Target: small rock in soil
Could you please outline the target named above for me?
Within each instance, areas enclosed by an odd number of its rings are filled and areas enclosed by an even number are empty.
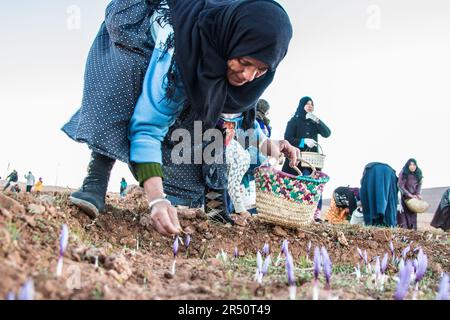
[[[283,228],[279,226],[275,226],[272,231],[274,235],[276,235],[282,237],[286,237],[288,234]]]
[[[164,273],[164,277],[167,279],[172,279],[174,276],[171,272],[167,271]]]
[[[183,230],[186,234],[190,234],[191,235],[195,233],[195,229],[191,226],[188,226],[183,229]]]
[[[6,209],[2,208],[0,208],[0,213],[7,218],[11,218],[12,216],[10,212]]]
[[[45,208],[43,205],[31,204],[29,205],[28,205],[27,209],[29,213],[39,215],[44,213],[46,209]]]
[[[211,233],[207,232],[208,233],[205,233],[204,237],[208,240],[210,240],[214,238],[214,237]]]
[[[339,232],[338,235],[338,240],[340,244],[344,246],[348,246],[348,242],[343,232]]]
[[[24,213],[25,211],[24,207],[18,202],[15,200],[3,194],[0,194],[0,208],[7,209],[10,213],[15,214]]]
[[[41,195],[38,199],[43,202],[50,204],[48,205],[53,205],[55,201],[55,197],[48,195]]]
[[[197,209],[187,209],[183,210],[179,210],[178,213],[179,217],[182,218],[186,219],[191,220],[195,219],[197,215]]]
[[[196,217],[199,219],[203,220],[207,220],[208,218],[207,214],[202,210],[198,209],[197,209],[196,213]]]

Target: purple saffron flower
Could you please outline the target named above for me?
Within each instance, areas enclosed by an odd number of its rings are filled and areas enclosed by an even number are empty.
[[[31,278],[26,281],[26,282],[21,288],[19,292],[18,299],[19,300],[33,300],[35,291],[34,290],[34,284],[32,279]]]
[[[374,271],[377,277],[378,276],[381,274],[381,265],[380,260],[378,255],[376,258],[376,259]]]
[[[360,248],[358,247],[357,246],[357,251],[359,256],[362,261],[364,261],[363,253],[362,252]]]
[[[66,224],[62,224],[61,228],[60,243],[60,249],[59,254],[61,258],[64,254],[66,250],[68,244],[69,234],[69,230]]]
[[[417,247],[412,251],[415,253],[421,249],[421,246]]]
[[[445,272],[442,277],[440,282],[439,291],[436,298],[438,300],[448,300],[449,286],[449,277]]]
[[[190,244],[191,240],[191,238],[189,234],[187,234],[185,238],[185,247],[188,248]]]
[[[288,240],[284,240],[282,244],[281,251],[281,252],[285,254],[286,257],[288,253],[289,253],[288,246]]]
[[[323,265],[324,273],[326,281],[326,289],[330,289],[330,285],[332,272],[332,263],[327,253],[326,256],[323,256]]]
[[[177,235],[173,244],[173,253],[174,257],[176,257],[178,253],[179,247],[179,239]]]
[[[313,270],[314,268],[314,277],[316,281],[318,280],[321,269],[321,258],[320,251],[318,247],[316,247],[314,251]]]
[[[6,297],[6,300],[11,301],[15,300],[15,296],[14,292],[9,292]]]
[[[257,253],[256,264],[257,262],[257,272],[261,272],[262,270],[262,263],[263,265],[262,256],[259,250]]]
[[[289,252],[286,257],[286,269],[288,280],[289,285],[291,286],[295,286],[296,284],[294,271],[294,267],[292,255]]]
[[[270,256],[266,256],[262,269],[261,273],[264,275],[266,275],[268,272],[269,267],[271,262],[271,260]]]
[[[420,282],[423,278],[425,274],[427,269],[427,265],[428,261],[427,260],[427,256],[423,253],[422,249],[420,249],[418,254],[417,261],[416,274],[415,279],[416,283]]]
[[[410,250],[410,246],[409,245],[402,251],[402,255],[403,259],[406,259],[406,255],[408,254]]]
[[[324,261],[326,260],[330,260],[328,253],[325,247],[322,246],[321,249],[321,251],[322,263],[326,262]]]
[[[234,249],[234,258],[237,259],[239,255],[238,249],[236,246]]]
[[[268,256],[270,252],[269,244],[267,243],[265,243],[263,247],[262,251],[264,255],[264,256]]]
[[[391,253],[393,257],[395,253],[394,249],[394,246],[392,241],[391,240],[389,246],[390,250]]]
[[[363,255],[363,259],[366,266],[368,265],[368,259],[367,252],[368,251],[364,250]]]
[[[406,296],[408,292],[410,282],[411,278],[411,274],[413,271],[412,263],[409,259],[404,266],[400,269],[399,274],[399,280],[397,285],[397,289],[395,293],[394,298],[397,300],[403,300]]]
[[[383,275],[386,271],[388,266],[388,253],[385,253],[385,254],[382,260],[381,265],[381,273],[383,273]]]

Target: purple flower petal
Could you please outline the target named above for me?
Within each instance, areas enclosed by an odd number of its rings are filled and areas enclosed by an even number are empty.
[[[323,265],[324,273],[326,281],[326,285],[327,289],[330,289],[331,278],[332,272],[332,264],[328,254],[325,249],[325,255],[322,255],[323,261]]]
[[[236,246],[234,249],[234,258],[238,258],[239,254],[238,249]]]
[[[14,292],[9,292],[6,297],[6,300],[11,301],[15,300],[15,296]]]
[[[438,300],[448,300],[449,286],[449,277],[445,272],[441,279],[439,289],[439,291],[436,298]]]
[[[62,224],[61,228],[60,243],[60,250],[59,252],[60,256],[63,256],[67,248],[69,237],[69,230],[66,224]]]
[[[177,235],[173,244],[173,253],[174,257],[176,257],[178,253],[179,247],[179,239]]]
[[[269,257],[268,255],[265,259],[262,269],[262,272],[264,275],[268,273],[268,269],[270,265],[271,261],[270,255]]]
[[[363,254],[360,248],[358,246],[357,249],[358,254],[362,261],[364,260]]]
[[[390,250],[391,253],[393,257],[395,253],[394,249],[394,246],[392,241],[391,240],[389,246]]]
[[[416,283],[421,281],[426,273],[428,261],[427,262],[427,257],[423,252],[420,248],[417,259],[416,274],[415,279]]]
[[[26,282],[21,288],[19,292],[18,299],[19,300],[33,300],[35,291],[34,290],[34,284],[32,279],[31,278],[26,281]]]
[[[262,251],[264,255],[264,256],[268,256],[270,252],[269,244],[267,243],[265,243],[263,247]]]
[[[412,263],[409,259],[406,264],[400,269],[399,274],[399,279],[394,297],[397,300],[403,300],[406,296],[408,292],[411,278],[411,274],[413,271]]]
[[[282,244],[281,251],[282,252],[286,255],[285,256],[289,253],[288,244],[288,240],[284,240]]]
[[[406,255],[408,254],[410,250],[410,246],[409,245],[402,251],[402,255],[403,259],[406,259]]]
[[[286,257],[286,273],[287,271],[288,282],[290,286],[295,286],[296,282],[295,280],[294,267],[292,255],[289,252]]]
[[[381,265],[381,273],[383,273],[383,275],[386,271],[388,266],[388,253],[385,253],[385,254],[382,260]]]
[[[311,248],[312,244],[311,241],[309,241],[307,247],[307,254],[308,258],[311,250]]]
[[[374,271],[377,276],[379,276],[381,273],[381,265],[380,260],[378,255],[376,258],[376,259]]]
[[[191,240],[191,238],[189,234],[187,234],[185,238],[185,247],[188,248],[190,244]]]
[[[368,259],[367,252],[365,249],[363,253],[363,259],[366,266],[368,263]]]
[[[262,270],[262,266],[263,262],[262,260],[262,256],[259,250],[257,253],[256,263],[257,265],[257,269],[260,273]]]
[[[318,280],[321,269],[321,257],[320,250],[317,246],[314,251],[314,258],[313,262],[314,276],[315,280]]]

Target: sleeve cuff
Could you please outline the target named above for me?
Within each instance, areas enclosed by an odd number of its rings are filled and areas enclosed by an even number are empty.
[[[161,164],[157,163],[138,163],[136,164],[137,174],[138,180],[141,187],[142,187],[144,182],[150,178],[155,177],[159,177],[163,178],[163,172]]]
[[[303,138],[302,138],[298,147],[300,148],[304,148],[305,144],[305,142]]]

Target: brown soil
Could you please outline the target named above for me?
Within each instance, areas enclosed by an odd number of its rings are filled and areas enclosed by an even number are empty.
[[[366,250],[370,259],[388,252],[389,240],[393,241],[398,256],[405,246],[412,242],[411,249],[421,246],[428,257],[429,267],[419,295],[419,299],[433,299],[442,272],[450,272],[449,239],[448,234],[437,234],[430,231],[418,232],[395,229],[364,228],[351,226],[312,225],[301,230],[290,230],[265,224],[256,218],[250,218],[239,226],[232,226],[211,222],[201,210],[180,210],[179,215],[183,229],[193,234],[188,254],[182,244],[177,259],[177,271],[174,277],[169,273],[173,260],[172,245],[174,240],[159,235],[148,225],[147,206],[140,189],[136,187],[122,201],[112,194],[107,201],[107,212],[94,221],[67,202],[68,193],[48,193],[40,197],[28,194],[1,194],[0,213],[0,297],[5,297],[8,292],[17,292],[28,277],[33,278],[36,292],[35,299],[288,299],[288,287],[283,263],[277,268],[272,266],[262,285],[258,285],[253,278],[255,271],[255,254],[267,241],[272,251],[272,261],[279,255],[281,241],[289,239],[289,247],[296,265],[297,299],[311,299],[312,273],[310,261],[305,259],[307,245],[310,240],[313,246],[323,246],[327,248],[333,264],[332,290],[321,290],[321,298],[358,299],[391,299],[396,285],[392,277],[398,272],[393,265],[387,270],[390,277],[383,292],[374,288],[369,276],[363,276],[360,282],[351,273],[355,264],[360,263],[356,248]],[[70,228],[69,245],[64,257],[63,275],[58,279],[55,274],[58,255],[60,226],[65,222]],[[222,250],[228,253],[227,264],[223,263],[216,255]],[[239,259],[233,260],[232,255],[235,245],[239,250]]]

